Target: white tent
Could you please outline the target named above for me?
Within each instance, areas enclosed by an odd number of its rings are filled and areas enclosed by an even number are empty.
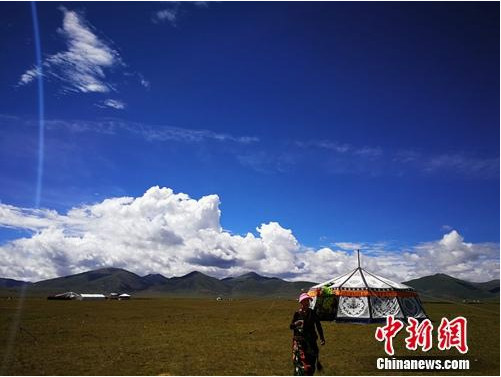
[[[79,294],[74,292],[67,292],[63,293],[54,295],[48,297],[48,299],[53,300],[70,300],[81,299]]]
[[[423,320],[427,317],[416,291],[411,287],[392,281],[361,268],[360,265],[354,270],[335,278],[312,287],[307,293],[313,298],[311,306],[315,309],[321,320],[331,320],[349,322],[384,322],[387,316],[392,315],[396,318],[404,320],[409,317]]]
[[[80,294],[79,300],[104,300],[107,298],[102,294]]]

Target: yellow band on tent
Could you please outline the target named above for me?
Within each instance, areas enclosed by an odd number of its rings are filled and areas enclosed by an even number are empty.
[[[330,295],[356,297],[367,297],[371,296],[376,297],[416,297],[417,293],[414,291],[388,291],[362,290],[333,289],[331,289],[329,293],[326,294],[320,289],[309,290],[308,295],[314,297],[326,295]]]

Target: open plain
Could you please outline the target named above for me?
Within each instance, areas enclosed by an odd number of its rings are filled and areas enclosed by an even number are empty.
[[[137,299],[129,301],[84,302],[80,301],[48,301],[44,299],[28,298],[24,300],[0,298],[0,375],[292,375],[291,334],[288,326],[298,302],[290,300],[274,300],[246,299],[217,301],[212,299],[174,298]],[[395,340],[396,356],[428,357],[433,356],[470,360],[470,371],[434,372],[430,374],[471,375],[499,375],[499,303],[473,305],[441,303],[424,303],[435,328],[433,349],[426,353],[404,350],[404,330]],[[376,359],[384,356],[383,345],[374,339],[376,324],[366,325],[343,324],[323,322],[327,344],[321,348],[320,358],[324,367],[323,375],[379,375],[392,373],[376,370]],[[461,314],[468,319],[468,340],[469,352],[462,357],[457,350],[440,351],[436,345],[436,330],[443,316],[451,319]],[[412,370],[413,375],[421,373]],[[406,374],[400,371],[393,374]]]

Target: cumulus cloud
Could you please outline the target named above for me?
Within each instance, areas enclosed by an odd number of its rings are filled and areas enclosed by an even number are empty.
[[[426,242],[416,246],[412,253],[410,252],[404,254],[406,261],[413,264],[424,270],[429,271],[440,272],[476,281],[484,281],[495,278],[499,278],[499,244],[489,243],[481,243],[475,244],[465,242],[463,237],[455,230],[453,230],[443,236],[441,240],[433,242]]]
[[[57,212],[44,209],[26,209],[0,203],[0,226],[4,227],[21,229],[33,231],[37,231],[48,227],[56,223],[61,222],[61,217]]]
[[[123,65],[120,55],[110,44],[97,36],[93,27],[84,19],[82,15],[62,7],[63,17],[63,23],[62,28],[58,29],[58,33],[63,37],[66,43],[66,50],[48,56],[42,63],[44,76],[59,81],[63,86],[63,92],[72,92],[87,93],[91,92],[104,93],[114,90],[113,85],[108,82],[106,74],[107,70]],[[36,77],[42,73],[42,67],[33,67],[25,72],[21,77],[18,84],[25,85],[31,82]]]
[[[220,223],[220,198],[216,195],[208,195],[196,200],[183,193],[174,193],[172,189],[154,186],[141,196],[109,198],[101,202],[73,208],[64,214],[44,209],[26,209],[0,203],[0,226],[30,231],[32,235],[7,242],[0,246],[0,276],[35,281],[110,266],[125,268],[139,274],[160,273],[169,276],[178,276],[197,270],[218,277],[235,276],[249,271],[296,280],[323,281],[344,273],[357,265],[356,255],[350,249],[358,245],[354,243],[339,243],[345,250],[307,248],[299,243],[292,231],[275,222],[260,224],[254,233],[235,235],[223,229]],[[363,267],[387,277],[400,281],[440,272],[475,281],[485,281],[499,276],[499,244],[474,244],[465,242],[459,233],[453,230],[437,241],[422,243],[409,250],[393,250],[362,256]]]

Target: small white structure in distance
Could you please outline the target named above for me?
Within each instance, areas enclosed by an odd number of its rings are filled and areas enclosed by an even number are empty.
[[[118,296],[119,301],[120,300],[128,300],[132,297],[128,294],[125,293]]]
[[[105,295],[101,294],[86,294],[82,293],[84,294],[80,294],[79,300],[104,300],[106,299]]]
[[[74,292],[67,292],[59,294],[48,296],[47,298],[49,300],[70,300],[81,299],[79,294]]]

